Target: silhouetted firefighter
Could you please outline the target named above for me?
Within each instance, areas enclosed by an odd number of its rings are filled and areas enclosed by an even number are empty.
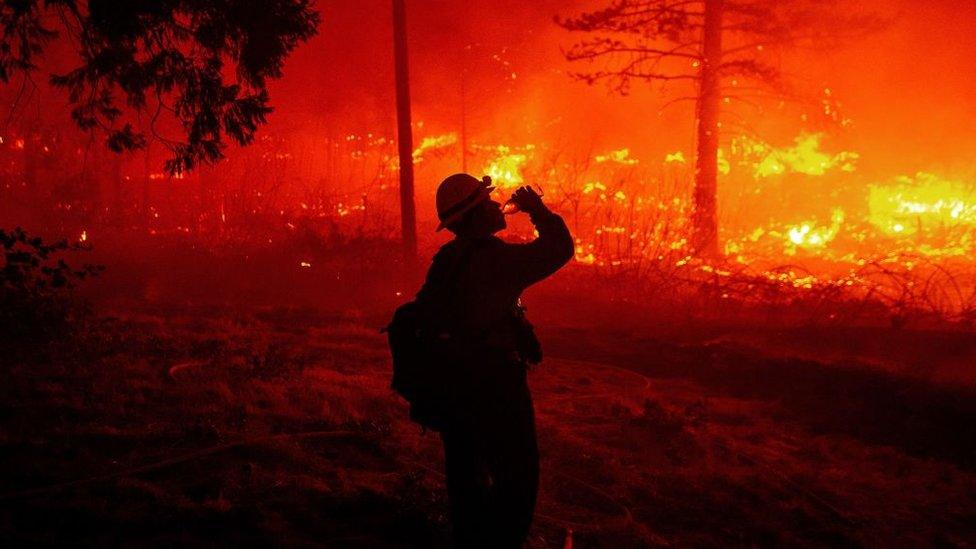
[[[501,205],[490,198],[490,177],[479,181],[466,173],[446,177],[437,190],[438,230],[448,228],[457,236],[438,251],[416,300],[400,307],[388,329],[394,361],[393,388],[411,403],[411,418],[428,428],[440,431],[444,445],[448,492],[456,546],[463,547],[521,547],[527,536],[535,507],[539,470],[533,407],[526,379],[527,367],[542,360],[541,348],[521,306],[520,295],[527,287],[553,274],[573,257],[574,243],[562,218],[548,209],[533,189],[524,186],[514,193],[510,202],[519,210],[528,213],[539,234],[537,240],[522,244],[507,243],[493,235],[507,226]]]

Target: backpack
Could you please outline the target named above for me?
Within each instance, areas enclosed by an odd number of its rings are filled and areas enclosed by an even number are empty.
[[[461,359],[462,353],[458,339],[448,328],[449,320],[445,317],[442,305],[456,287],[456,276],[466,261],[470,251],[462,248],[445,277],[446,283],[436,288],[434,299],[422,301],[415,299],[396,308],[391,321],[385,329],[392,355],[393,369],[391,388],[410,404],[410,419],[427,429],[442,431],[455,408],[454,403],[456,390],[454,380],[456,366]]]

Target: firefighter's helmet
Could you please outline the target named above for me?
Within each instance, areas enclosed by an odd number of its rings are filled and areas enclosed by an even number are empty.
[[[437,189],[436,198],[436,205],[440,223],[436,229],[439,231],[462,218],[464,214],[485,200],[489,198],[491,192],[494,188],[491,184],[491,177],[485,176],[480,180],[468,174],[458,173],[445,178]]]

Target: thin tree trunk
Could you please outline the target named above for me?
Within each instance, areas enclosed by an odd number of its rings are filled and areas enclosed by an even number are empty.
[[[397,135],[399,160],[401,227],[404,259],[408,267],[416,263],[417,253],[417,242],[412,151],[412,138],[408,67],[405,6],[403,0],[393,0],[395,76],[396,84],[397,119]]]
[[[113,153],[111,181],[112,185],[112,201],[111,206],[112,210],[111,219],[113,224],[117,226],[124,226],[124,205],[126,201],[124,194],[125,190],[125,185],[123,180],[124,174],[124,161],[122,153]]]
[[[23,145],[21,149],[23,164],[24,183],[26,188],[26,195],[37,197],[39,199],[32,202],[36,210],[31,213],[47,221],[50,210],[45,205],[55,202],[51,199],[54,195],[49,196],[46,189],[41,190],[38,186],[39,182],[38,173],[37,153],[32,131],[24,132],[22,140]]]
[[[705,9],[703,39],[703,58],[700,70],[699,92],[697,102],[697,147],[695,181],[693,204],[694,251],[701,256],[715,256],[718,252],[717,227],[717,168],[719,137],[720,93],[720,78],[718,71],[722,53],[722,16],[724,0],[705,0]]]
[[[461,92],[460,135],[461,167],[462,172],[467,173],[467,124],[466,119],[467,115],[466,108],[466,72],[462,69],[461,76],[460,94]]]
[[[151,150],[151,139],[146,144],[144,155],[142,186],[142,209],[143,221],[146,226],[150,226],[152,217],[151,204],[151,176],[152,170],[150,148]]]

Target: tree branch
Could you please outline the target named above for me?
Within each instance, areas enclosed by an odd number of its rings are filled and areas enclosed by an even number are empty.
[[[656,57],[680,57],[695,60],[701,60],[701,55],[695,49],[693,53],[687,53],[682,50],[695,46],[695,42],[687,42],[679,44],[673,48],[666,49],[644,46],[639,42],[635,45],[628,45],[621,41],[600,37],[593,40],[581,42],[574,45],[569,51],[563,53],[567,60],[572,61],[587,59],[593,59],[601,56],[622,53],[630,53],[639,54],[647,58]]]

